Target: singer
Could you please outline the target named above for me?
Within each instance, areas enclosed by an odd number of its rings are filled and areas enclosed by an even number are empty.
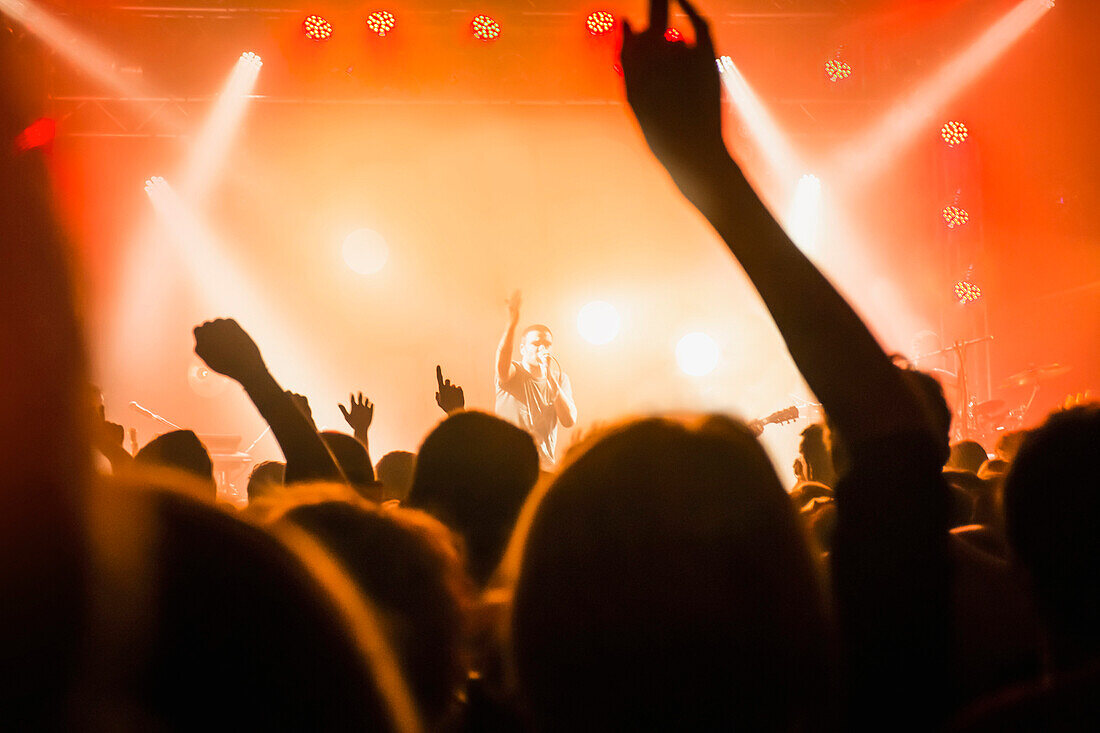
[[[532,435],[538,449],[541,464],[544,469],[551,469],[555,465],[557,430],[559,423],[567,429],[575,424],[577,415],[570,380],[551,353],[552,334],[549,328],[540,324],[530,325],[522,332],[519,349],[520,361],[511,360],[522,295],[517,290],[507,301],[508,321],[497,349],[495,369],[496,402],[495,409],[497,415],[517,425]]]

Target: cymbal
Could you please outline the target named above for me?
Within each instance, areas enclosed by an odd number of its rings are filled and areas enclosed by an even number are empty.
[[[1003,412],[1005,405],[1005,401],[1000,399],[993,399],[973,405],[972,412],[975,416],[984,417],[989,417],[997,415]]]
[[[1043,380],[1063,375],[1070,370],[1070,366],[1052,363],[1041,366],[1034,366],[1010,376],[997,389],[1005,389],[1013,387],[1033,385]]]

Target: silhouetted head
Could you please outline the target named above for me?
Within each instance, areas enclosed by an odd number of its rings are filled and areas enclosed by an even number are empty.
[[[988,480],[996,481],[1002,479],[1009,470],[1010,464],[1005,460],[998,458],[993,458],[985,460],[978,471],[978,476],[984,480]]]
[[[375,466],[376,477],[383,485],[383,500],[395,499],[403,502],[406,501],[412,484],[416,460],[416,454],[406,451],[391,451],[382,457]]]
[[[418,452],[413,482],[407,501],[408,506],[428,511],[461,536],[465,547],[470,575],[481,586],[487,581],[500,560],[521,508],[538,476],[538,455],[532,438],[528,433],[500,418],[476,410],[451,414],[426,437]]]
[[[514,599],[513,638],[519,681],[537,729],[730,728],[791,730],[828,717],[830,681],[829,630],[808,546],[790,501],[763,449],[746,427],[721,417],[686,423],[654,418],[631,423],[606,434],[573,460],[525,512],[515,540],[523,547]]]
[[[356,596],[353,583],[300,531],[282,533],[283,541],[226,513],[178,494],[155,489],[143,481],[131,490],[102,492],[98,512],[112,518],[95,529],[95,548],[111,577],[96,594],[103,608],[91,610],[88,635],[93,645],[85,691],[90,707],[78,711],[99,727],[119,716],[112,727],[169,730],[199,729],[215,719],[232,729],[394,729],[390,692],[408,700],[399,670],[382,655],[374,656],[367,649],[386,648],[381,623]],[[233,703],[226,706],[226,695],[211,693],[223,684]]]
[[[453,710],[457,690],[466,677],[460,649],[470,587],[451,533],[442,524],[425,513],[407,509],[382,509],[374,505],[330,501],[293,506],[282,517],[314,535],[331,551],[371,601],[383,624],[388,638],[428,728],[435,729]]]
[[[213,474],[213,465],[208,451],[192,430],[176,430],[158,436],[141,448],[135,457],[135,462],[141,464],[179,469],[193,475],[209,486],[211,499],[216,498],[216,486]]]
[[[951,444],[949,458],[946,467],[977,474],[982,465],[988,458],[986,451],[978,442],[971,440],[964,440]]]
[[[369,500],[377,502],[381,501],[381,486],[376,480],[368,451],[360,442],[350,435],[333,431],[324,431],[321,436],[343,473],[357,493]]]
[[[995,444],[995,454],[1001,459],[1010,463],[1014,460],[1016,454],[1027,432],[1020,429],[1003,433],[998,438]]]
[[[265,461],[256,465],[250,474],[247,486],[248,501],[252,501],[269,494],[274,490],[284,485],[285,463],[276,461]]]
[[[825,430],[824,425],[816,423],[806,427],[802,432],[799,447],[799,452],[806,470],[806,480],[816,481],[830,487],[835,485],[836,476],[829,450],[825,442],[824,434]]]
[[[1097,479],[1096,458],[1100,449],[1100,405],[1093,404],[1053,413],[1042,425],[1029,433],[1024,439],[1005,480],[1003,494],[1006,531],[1014,561],[1025,571],[1037,602],[1038,609],[1051,639],[1052,659],[1057,666],[1100,656],[1100,596],[1095,592],[1100,585],[1100,486]]]

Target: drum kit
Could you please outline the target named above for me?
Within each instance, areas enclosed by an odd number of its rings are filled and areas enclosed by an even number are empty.
[[[1031,388],[1025,399],[1014,405],[1015,400],[997,398],[981,401],[966,393],[965,381],[949,381],[937,373],[944,370],[930,370],[947,386],[958,386],[960,399],[955,432],[956,439],[994,440],[1002,433],[1022,429],[1043,383],[1067,373],[1071,367],[1058,363],[1052,363],[1039,366],[1031,366],[1008,377],[995,387],[998,392],[1023,388]]]
[[[1063,375],[1070,371],[1070,366],[1057,363],[1033,365],[1008,377],[996,386],[997,393],[1024,388],[1031,388],[1024,401],[1014,405],[1015,399],[1001,399],[997,398],[981,401],[971,394],[967,382],[965,351],[967,347],[992,339],[991,335],[966,341],[959,341],[945,348],[922,355],[932,357],[954,353],[958,367],[956,373],[940,368],[923,368],[938,379],[948,393],[956,395],[953,440],[974,439],[992,443],[1001,434],[1022,428],[1043,383]]]

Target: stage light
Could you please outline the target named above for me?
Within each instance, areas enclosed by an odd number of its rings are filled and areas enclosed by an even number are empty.
[[[594,36],[601,36],[610,33],[614,28],[614,15],[607,11],[597,11],[590,14],[586,20],[586,26],[590,34]]]
[[[577,327],[582,337],[589,343],[595,345],[602,345],[610,342],[618,335],[620,328],[620,317],[613,305],[604,301],[591,301],[580,309],[577,320]]]
[[[966,210],[954,204],[945,207],[941,212],[945,223],[949,229],[954,229],[962,226],[968,223],[969,219],[969,215]]]
[[[360,274],[374,274],[380,271],[385,265],[388,259],[389,249],[385,240],[380,233],[364,228],[351,232],[343,241],[342,251],[345,262],[349,268]]]
[[[681,32],[674,28],[670,27],[665,30],[664,37],[666,41],[671,42],[683,41],[683,37]]]
[[[849,64],[839,59],[831,59],[825,63],[825,72],[830,81],[835,82],[841,81],[850,77],[852,73],[852,69]]]
[[[160,176],[153,176],[146,180],[144,188],[146,193],[152,195],[157,188],[167,186],[165,179]]]
[[[23,152],[33,149],[46,146],[53,142],[56,135],[56,123],[53,119],[44,117],[35,121],[25,128],[15,139],[16,149]]]
[[[850,141],[837,149],[833,155],[834,167],[849,190],[857,189],[895,162],[905,147],[927,131],[944,106],[969,86],[1049,11],[1050,7],[1046,0],[1021,0],[969,44],[912,89],[902,90],[893,106],[880,118],[851,136]]]
[[[246,52],[241,55],[240,60],[253,69],[258,70],[262,67],[263,62],[260,56],[252,52]]]
[[[976,301],[982,297],[982,291],[978,286],[968,280],[960,280],[954,286],[954,294],[957,300],[962,304],[968,304]]]
[[[396,19],[394,15],[388,11],[376,11],[369,14],[366,20],[366,25],[370,31],[383,38],[395,28],[396,23]]]
[[[323,41],[327,40],[332,36],[333,30],[331,24],[323,17],[319,15],[309,15],[303,22],[303,31],[306,38],[313,41]]]
[[[943,139],[949,146],[953,147],[962,143],[968,138],[969,134],[966,125],[957,121],[948,121],[942,127],[940,132]]]
[[[499,25],[494,19],[489,16],[482,14],[475,17],[471,22],[471,30],[474,38],[484,42],[489,42],[494,40],[499,37],[501,30]]]
[[[678,367],[686,374],[693,376],[703,376],[714,370],[718,363],[719,353],[717,345],[709,336],[701,332],[694,332],[686,335],[678,342],[675,352]]]

